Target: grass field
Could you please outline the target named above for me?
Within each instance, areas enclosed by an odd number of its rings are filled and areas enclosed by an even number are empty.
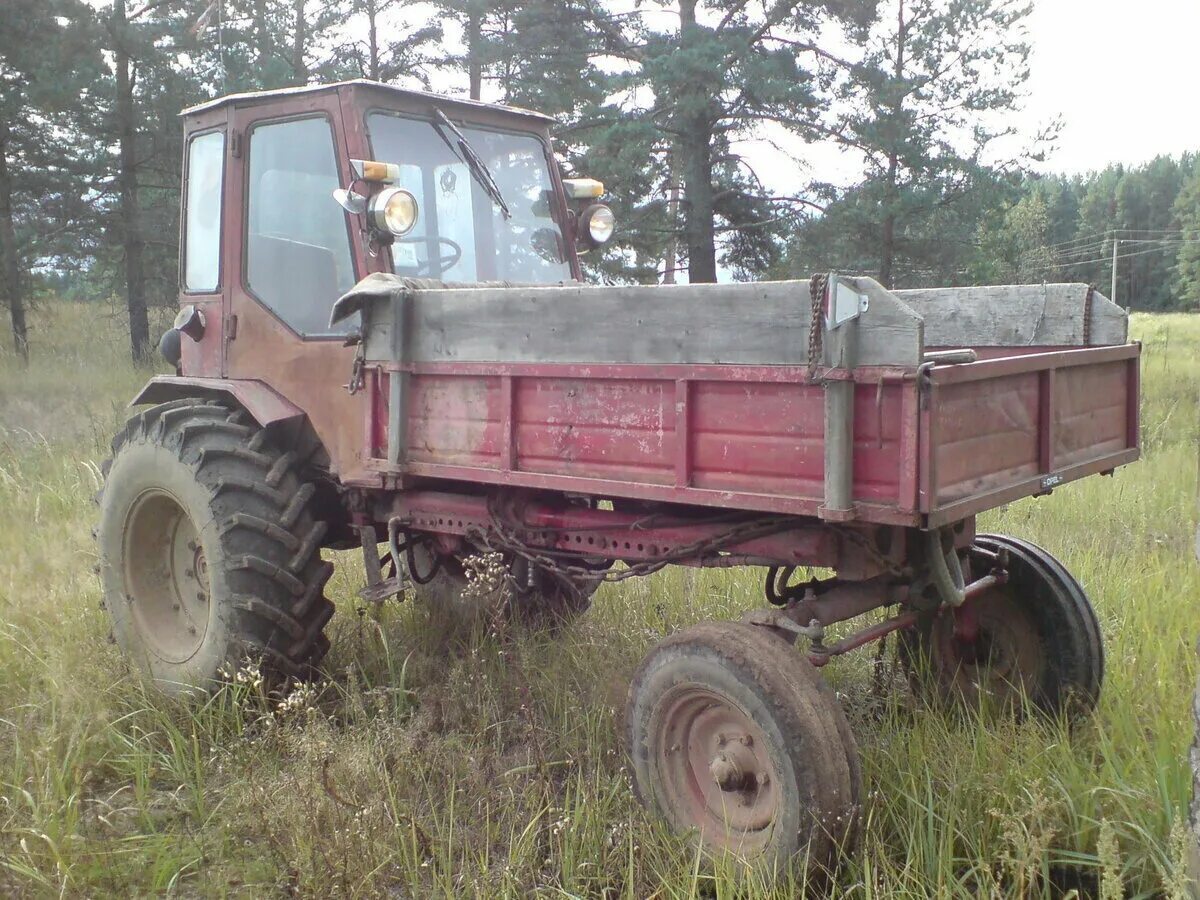
[[[390,604],[377,613],[356,608],[360,561],[347,553],[330,588],[337,604],[325,685],[273,709],[255,697],[253,684],[234,685],[203,705],[166,701],[143,688],[108,641],[90,538],[100,463],[128,399],[149,374],[127,364],[120,322],[91,307],[48,305],[34,312],[33,362],[23,370],[6,347],[0,354],[0,895],[689,897],[795,896],[797,884],[741,885],[726,871],[709,872],[686,846],[643,814],[631,794],[620,738],[625,685],[640,656],[663,634],[699,619],[732,617],[760,601],[760,574],[664,572],[652,579],[602,588],[592,613],[558,638],[488,634],[448,641],[413,604]],[[1200,316],[1134,316],[1134,334],[1144,342],[1143,461],[1108,478],[1096,477],[986,516],[980,528],[1029,538],[1056,553],[1087,588],[1100,613],[1109,658],[1104,696],[1094,720],[1076,729],[941,715],[915,705],[899,677],[883,698],[869,691],[870,653],[842,659],[825,670],[842,694],[862,751],[869,796],[863,849],[840,876],[838,894],[868,897],[1182,896],[1190,693],[1200,621],[1200,569],[1194,559]]]

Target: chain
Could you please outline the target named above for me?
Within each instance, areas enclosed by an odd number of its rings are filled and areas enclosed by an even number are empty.
[[[808,380],[811,384],[817,381],[817,371],[821,361],[824,308],[824,298],[827,286],[827,276],[823,274],[814,274],[810,279],[810,310],[811,314],[808,341]]]
[[[364,384],[365,360],[365,341],[360,338],[358,345],[352,364],[351,376],[349,382],[344,386],[350,395],[354,395],[363,388]]]
[[[827,523],[827,527],[832,528],[836,533],[862,549],[870,559],[882,568],[884,572],[895,577],[906,579],[913,573],[880,552],[871,539],[857,530]]]
[[[630,564],[624,569],[600,571],[593,567],[572,564],[556,558],[549,551],[531,546],[493,510],[491,528],[487,531],[476,528],[468,532],[467,538],[489,551],[503,551],[520,558],[560,580],[569,582],[590,581],[618,582],[631,578],[652,574],[672,564],[703,557],[733,543],[738,543],[782,531],[794,526],[794,521],[784,517],[761,518],[739,524],[717,535],[698,540],[688,545],[672,549],[657,558]],[[562,551],[564,556],[578,558],[569,551]]]

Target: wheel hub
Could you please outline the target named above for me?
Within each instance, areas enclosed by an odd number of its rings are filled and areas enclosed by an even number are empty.
[[[1011,585],[992,589],[970,602],[976,607],[970,612],[976,619],[966,637],[956,624],[954,615],[944,615],[938,623],[936,644],[942,677],[969,694],[985,694],[1006,702],[1013,702],[1034,690],[1039,681],[1045,662],[1036,630],[1026,614],[1014,600]]]
[[[710,761],[709,770],[715,782],[722,791],[733,792],[752,790],[769,781],[769,777],[765,771],[760,770],[759,763],[751,748],[753,741],[752,736],[745,734],[739,734],[730,741],[726,735],[718,739],[718,745],[725,748],[717,751]]]
[[[126,518],[124,532],[124,562],[126,594],[133,618],[150,651],[167,662],[180,663],[190,658],[203,643],[209,622],[211,585],[206,556],[195,525],[174,496],[159,490],[145,492],[133,503]]]
[[[664,698],[658,712],[662,726],[659,747],[667,805],[682,826],[700,829],[707,842],[741,851],[751,850],[768,839],[779,805],[775,768],[760,728],[740,708],[718,693],[698,685],[680,685]]]

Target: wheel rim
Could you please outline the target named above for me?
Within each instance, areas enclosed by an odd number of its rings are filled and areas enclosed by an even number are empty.
[[[956,618],[954,614],[944,614],[938,617],[934,629],[934,663],[942,680],[969,699],[992,698],[1006,704],[1018,704],[1035,694],[1044,672],[1046,661],[1036,627],[1026,611],[1016,601],[1012,585],[990,590],[971,601],[977,621],[976,635],[970,639],[956,635]]]
[[[147,646],[156,655],[167,662],[182,663],[194,655],[204,641],[211,610],[208,565],[196,527],[177,500],[170,493],[154,490],[141,494],[128,511],[124,531],[124,579],[133,619]]]
[[[652,731],[657,737],[654,755],[661,773],[662,798],[667,816],[682,828],[698,828],[705,844],[747,853],[756,851],[768,843],[779,806],[779,775],[769,755],[764,732],[737,705],[711,689],[697,684],[677,685],[662,698],[651,720]]]

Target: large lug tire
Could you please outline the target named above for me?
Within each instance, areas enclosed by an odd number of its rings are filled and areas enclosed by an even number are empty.
[[[494,621],[511,622],[532,629],[555,629],[583,615],[590,607],[592,597],[601,582],[599,577],[579,590],[570,590],[552,577],[536,572],[533,585],[514,591],[507,583],[489,591],[468,590],[469,582],[462,559],[449,555],[443,556],[437,563],[427,545],[421,544],[413,548],[416,577],[411,566],[405,563],[408,581],[418,602],[442,615],[451,617],[466,626]]]
[[[1028,708],[1049,716],[1065,715],[1075,720],[1091,713],[1099,700],[1104,672],[1104,652],[1098,620],[1083,588],[1051,554],[1031,543],[1007,536],[980,534],[974,545],[990,552],[1007,551],[1009,582],[971,600],[978,623],[977,638],[968,642],[955,637],[955,614],[949,611],[924,616],[915,627],[901,634],[900,651],[916,691],[928,699],[977,707],[981,702],[996,703],[1021,713]]]
[[[742,623],[703,623],[670,636],[652,650],[635,673],[629,691],[625,718],[635,791],[641,801],[678,831],[690,831],[707,853],[730,853],[758,871],[779,872],[794,860],[813,879],[824,879],[857,837],[861,777],[855,743],[838,700],[807,659],[766,629]]]
[[[334,568],[319,555],[326,527],[309,512],[314,488],[301,479],[291,453],[280,452],[246,413],[217,403],[188,399],[160,405],[135,415],[113,441],[113,456],[105,465],[97,536],[102,587],[114,637],[122,650],[164,690],[171,693],[209,690],[249,658],[260,665],[268,687],[279,688],[289,680],[310,678],[330,645],[323,631],[334,610],[322,592]]]

